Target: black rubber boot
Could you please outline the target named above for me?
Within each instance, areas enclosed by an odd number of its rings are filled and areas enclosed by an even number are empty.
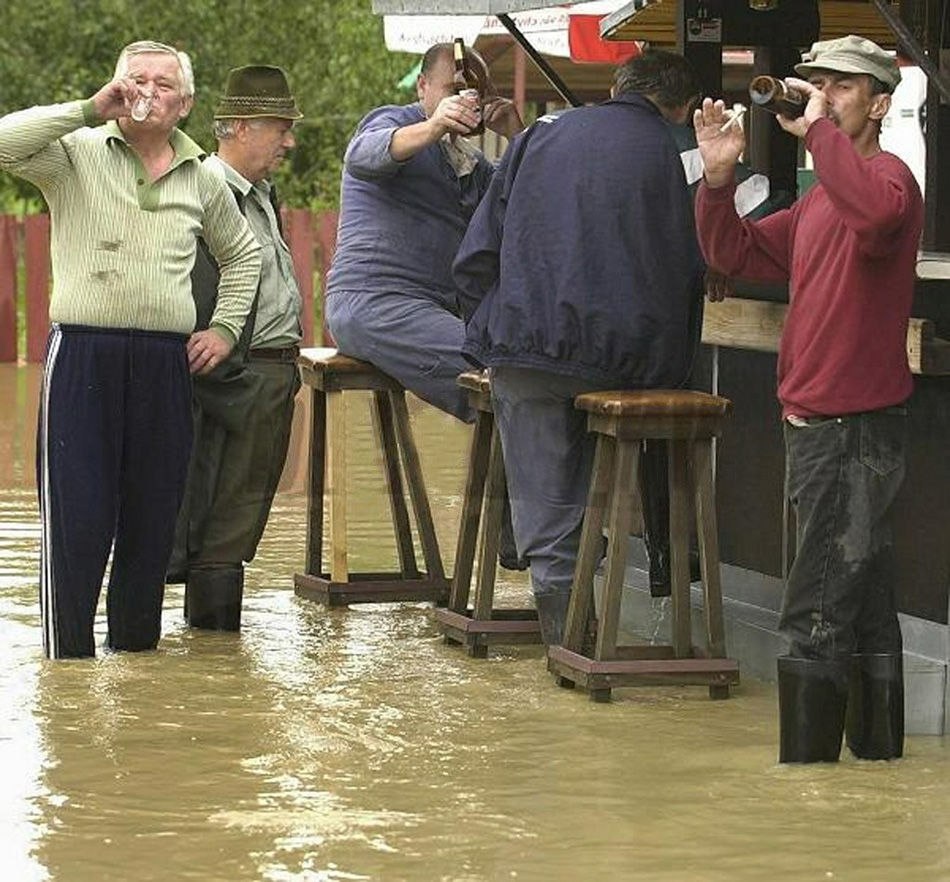
[[[853,655],[852,659],[846,728],[846,739],[849,749],[858,759],[883,760],[901,758],[903,751],[904,727],[904,699],[902,653],[869,653]]]
[[[185,595],[185,616],[189,627],[223,631],[240,631],[243,588],[243,567],[223,566],[221,567],[193,568],[189,571]]]
[[[849,662],[845,660],[819,660],[781,655],[778,659],[778,675],[780,734],[780,763],[838,762],[845,720]]]
[[[562,592],[555,592],[551,591],[535,594],[535,604],[538,614],[542,642],[547,646],[562,644],[568,606],[570,598],[570,590]]]

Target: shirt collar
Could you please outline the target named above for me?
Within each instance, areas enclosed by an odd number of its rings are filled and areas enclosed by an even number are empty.
[[[174,152],[173,167],[190,160],[200,160],[205,154],[201,147],[182,131],[175,127],[169,135],[169,140]],[[103,127],[107,140],[117,140],[128,146],[127,140],[116,120],[109,120]]]
[[[206,163],[214,165],[223,175],[226,182],[246,198],[252,190],[257,191],[262,199],[268,200],[271,189],[271,183],[265,179],[255,182],[249,181],[217,154],[213,153],[207,157]]]

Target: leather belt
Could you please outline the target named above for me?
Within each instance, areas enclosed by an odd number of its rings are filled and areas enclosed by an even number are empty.
[[[248,356],[253,359],[273,361],[288,363],[296,363],[300,351],[297,345],[277,348],[253,348],[249,350]]]

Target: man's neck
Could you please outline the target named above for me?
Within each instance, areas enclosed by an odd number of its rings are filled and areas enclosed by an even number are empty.
[[[258,183],[262,178],[258,171],[247,167],[247,165],[237,151],[229,149],[227,142],[223,142],[218,145],[218,149],[217,153],[220,159],[226,163],[235,171],[252,184]]]
[[[171,147],[170,141],[172,132],[159,130],[143,130],[131,131],[124,126],[121,120],[117,123],[127,143],[144,159],[153,159],[163,156]]]

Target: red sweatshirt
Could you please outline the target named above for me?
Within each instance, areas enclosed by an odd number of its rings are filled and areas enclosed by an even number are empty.
[[[778,392],[784,415],[817,416],[855,413],[899,404],[909,397],[913,387],[906,354],[906,334],[915,281],[915,263],[923,221],[923,201],[912,172],[898,157],[883,151],[870,158],[860,158],[847,136],[824,118],[809,126],[805,141],[814,158],[817,183],[790,208],[753,223],[739,220],[733,206],[734,185],[712,189],[702,183],[696,199],[697,226],[701,247],[708,264],[734,277],[767,282],[789,282],[790,305],[779,349]]]

